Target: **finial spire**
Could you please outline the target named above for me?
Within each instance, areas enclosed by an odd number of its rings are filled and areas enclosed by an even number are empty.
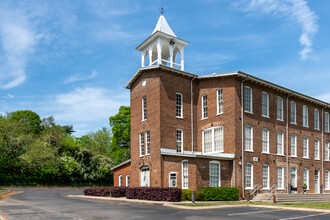
[[[164,12],[164,8],[162,7],[160,8],[159,9],[162,16]]]

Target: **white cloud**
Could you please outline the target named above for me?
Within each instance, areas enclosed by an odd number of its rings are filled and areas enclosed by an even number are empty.
[[[38,41],[41,37],[41,35],[35,32],[31,23],[27,17],[22,10],[13,10],[7,7],[0,7],[0,39],[2,47],[0,47],[0,53],[3,54],[0,60],[0,80],[1,78],[0,88],[5,89],[9,89],[18,86],[26,80],[26,75],[25,70],[29,55],[33,53],[33,50]]]
[[[309,54],[313,51],[312,46],[312,40],[318,29],[317,21],[318,17],[309,7],[306,0],[242,0],[238,3],[234,4],[244,11],[251,12],[256,11],[260,11],[267,14],[272,14],[276,16],[288,18],[290,19],[300,26],[302,32],[300,36],[299,41],[303,48],[299,53],[302,59],[307,59]]]
[[[95,78],[98,73],[97,71],[93,70],[91,74],[88,76],[84,76],[79,74],[75,74],[66,79],[63,83],[65,84],[81,81],[89,80]]]
[[[326,102],[330,103],[330,93],[326,93],[324,94],[323,94],[316,96],[316,98]]]
[[[5,96],[2,97],[6,99],[10,98],[10,99],[14,98],[14,95],[10,94],[8,94]]]
[[[124,90],[120,93],[117,91],[112,91],[104,88],[92,87],[87,87],[85,88],[77,88],[70,92],[56,95],[57,96],[50,97],[49,101],[45,104],[46,108],[43,108],[43,111],[52,112],[55,119],[59,124],[64,124],[73,125],[76,132],[75,135],[78,136],[83,135],[92,130],[99,129],[103,126],[109,126],[109,117],[117,113],[120,106],[124,105],[129,106],[129,91]]]

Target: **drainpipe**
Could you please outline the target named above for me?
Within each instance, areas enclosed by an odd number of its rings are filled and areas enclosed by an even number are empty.
[[[321,119],[322,127],[321,144],[322,152],[321,161],[322,159],[322,167],[321,172],[322,172],[321,177],[322,185],[321,183],[322,188],[321,192],[323,195],[324,188],[323,184],[324,178],[324,123],[323,119],[324,121],[324,115],[323,117],[324,111],[324,106],[322,109],[322,115]]]
[[[193,119],[193,80],[197,77],[193,77],[195,78],[192,78],[191,83],[191,142],[192,154],[194,151],[194,133],[193,128],[194,130]]]
[[[245,189],[244,178],[245,178],[244,159],[244,105],[243,107],[244,101],[244,95],[243,91],[244,87],[243,85],[244,81],[248,79],[248,75],[246,78],[241,81],[241,129],[242,135],[241,139],[242,151],[242,184],[242,196],[244,200],[245,198],[244,193]]]
[[[289,97],[293,95],[293,93],[292,93],[286,97],[286,174],[287,190],[287,195],[289,192],[289,164],[288,160],[289,146],[288,141],[289,143],[289,133],[288,129],[289,125],[289,118],[288,107],[289,103],[288,101]]]

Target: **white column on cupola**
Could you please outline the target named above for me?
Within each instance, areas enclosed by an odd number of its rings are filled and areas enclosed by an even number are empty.
[[[161,41],[159,39],[157,42],[157,55],[158,65],[162,64],[161,63],[161,59],[162,49]]]
[[[146,51],[144,51],[142,52],[141,61],[141,67],[145,67],[145,61]]]
[[[174,57],[173,56],[174,48],[171,44],[169,48],[170,58],[170,67],[172,67],[173,69],[174,65]]]
[[[181,70],[184,71],[184,51],[183,47],[180,47],[180,51],[181,63]]]
[[[152,64],[152,48],[151,46],[148,50],[149,54],[149,66],[153,65]]]

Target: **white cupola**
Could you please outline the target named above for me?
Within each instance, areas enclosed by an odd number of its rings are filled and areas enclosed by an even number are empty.
[[[158,20],[157,24],[150,37],[148,38],[141,44],[135,49],[141,51],[141,67],[156,65],[163,65],[178,69],[184,71],[184,47],[188,45],[188,42],[178,38],[176,36],[168,24],[163,14],[161,14]],[[177,57],[180,56],[180,59]]]

